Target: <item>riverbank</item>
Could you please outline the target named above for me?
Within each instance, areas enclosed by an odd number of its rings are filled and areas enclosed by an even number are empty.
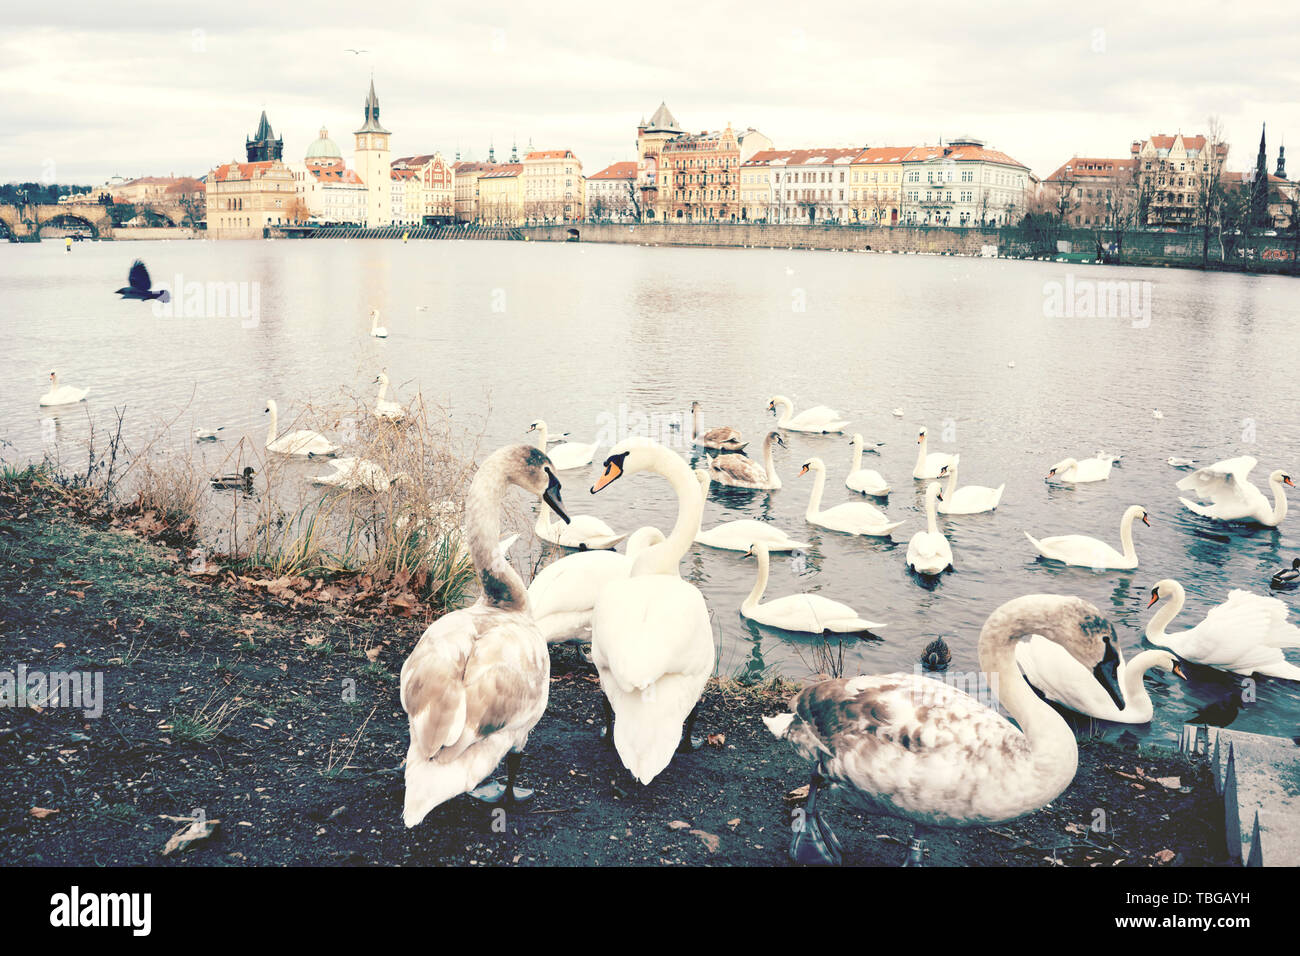
[[[771,682],[751,687],[715,678],[705,695],[698,727],[712,736],[701,752],[679,757],[649,788],[636,785],[598,738],[601,691],[591,668],[565,649],[554,653],[550,705],[530,742],[521,775],[538,793],[529,805],[500,821],[468,798],[453,799],[409,832],[401,825],[402,775],[408,731],[398,698],[399,667],[425,626],[424,620],[320,598],[329,584],[307,581],[265,587],[234,585],[230,574],[191,574],[179,530],[85,518],[38,486],[0,483],[0,660],[6,668],[102,674],[102,716],[89,717],[63,706],[0,708],[0,843],[6,863],[33,865],[229,865],[450,864],[463,865],[785,865],[790,814],[808,774],[789,748],[774,741],[758,718],[781,709],[795,685]],[[959,832],[932,840],[932,863],[958,865],[1223,865],[1222,812],[1206,767],[1172,751],[1129,748],[1085,738],[1076,783],[1047,809],[1002,827]],[[835,796],[826,809],[852,865],[894,865],[902,859],[908,828],[898,821],[861,815]],[[164,846],[197,813],[217,824],[210,836],[163,856]]]

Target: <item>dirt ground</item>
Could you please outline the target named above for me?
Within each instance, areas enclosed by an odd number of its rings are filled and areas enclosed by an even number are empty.
[[[714,735],[710,746],[675,760],[648,788],[635,783],[599,738],[600,692],[595,675],[570,649],[555,652],[549,708],[530,740],[520,783],[538,790],[532,801],[502,815],[463,796],[438,808],[412,831],[401,824],[402,774],[408,732],[398,697],[398,672],[425,624],[414,618],[366,616],[330,605],[231,588],[186,574],[179,552],[124,532],[86,524],[35,501],[0,500],[0,669],[103,672],[103,715],[93,719],[67,707],[0,707],[0,860],[7,864],[239,866],[298,865],[787,865],[793,790],[807,783],[806,767],[758,719],[782,709],[791,686],[747,687],[716,680],[705,695],[696,732]],[[942,834],[931,842],[931,864],[999,866],[1224,866],[1222,827],[1208,771],[1173,752],[1129,749],[1090,739],[1081,743],[1079,776],[1069,790],[1048,808],[1006,826]],[[898,821],[861,815],[837,795],[824,802],[825,814],[844,844],[846,865],[895,865],[903,859],[909,826]],[[209,836],[162,856],[164,844],[198,812],[217,824]]]

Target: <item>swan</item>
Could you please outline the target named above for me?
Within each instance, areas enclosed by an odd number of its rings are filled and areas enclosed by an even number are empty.
[[[379,317],[379,309],[372,309],[370,316],[371,320],[370,335],[376,337],[386,338],[388,334],[387,328],[378,325]]]
[[[602,550],[612,548],[629,536],[625,533],[617,534],[604,520],[592,515],[571,515],[567,521],[551,521],[547,509],[541,508],[534,530],[538,537],[558,546],[577,550]]]
[[[215,429],[208,429],[198,428],[194,429],[193,434],[196,442],[212,441],[216,441],[219,437],[218,433],[222,430],[224,430],[224,426],[220,426]]]
[[[272,416],[265,446],[269,451],[294,456],[314,457],[335,455],[340,448],[318,432],[307,430],[297,430],[277,437],[278,421],[278,409],[275,400],[268,399],[265,411]]]
[[[859,433],[855,433],[850,441],[853,452],[852,468],[844,483],[850,490],[876,497],[883,497],[889,495],[891,489],[887,482],[878,471],[862,468],[862,461],[864,450],[863,436]]]
[[[928,445],[927,429],[923,426],[919,432],[917,442],[919,447],[915,466],[913,472],[913,477],[918,480],[938,478],[945,465],[952,465],[954,454],[936,452],[932,453],[927,453]]]
[[[828,680],[806,687],[789,700],[790,712],[762,718],[772,734],[789,742],[813,767],[804,817],[790,846],[790,858],[798,863],[839,863],[841,847],[815,805],[821,786],[839,787],[864,810],[908,819],[915,825],[908,864],[924,863],[923,828],[984,826],[1012,820],[1049,804],[1072,783],[1077,769],[1078,753],[1074,734],[1063,717],[1028,688],[1015,662],[1015,643],[1035,632],[1058,644],[1117,698],[1114,630],[1094,606],[1076,597],[1035,594],[1016,598],[997,607],[984,624],[979,637],[980,670],[1015,723],[999,714],[988,691],[978,699],[942,681],[908,672]]]
[[[1165,460],[1171,466],[1177,468],[1186,468],[1191,466],[1196,463],[1196,459],[1176,456],[1171,456]]]
[[[805,462],[800,471],[800,476],[812,471],[814,475],[813,487],[805,514],[807,522],[835,531],[851,534],[873,536],[887,536],[904,522],[890,522],[888,516],[872,505],[861,501],[847,502],[825,510],[820,509],[825,483],[825,465],[821,458],[815,457]]]
[[[1094,452],[1094,457],[1106,461],[1110,461],[1114,465],[1119,465],[1124,456],[1102,450]]]
[[[570,442],[559,444],[552,448],[547,448],[550,443],[546,422],[539,419],[529,426],[528,432],[537,432],[539,436],[539,447],[545,450],[557,470],[570,470],[586,466],[591,464],[598,446],[596,443],[587,444]]]
[[[904,415],[904,410],[901,408],[895,408],[892,412],[894,417],[902,418]]]
[[[818,634],[827,633],[851,633],[879,630],[889,625],[870,621],[860,617],[850,606],[814,593],[795,594],[760,603],[768,582],[770,566],[769,550],[765,544],[755,543],[746,554],[757,559],[758,574],[753,588],[742,604],[740,609],[743,616],[760,624],[790,631]]]
[[[594,550],[566,556],[553,562],[539,572],[528,587],[528,598],[531,612],[548,644],[575,641],[585,642],[590,640],[592,613],[596,600],[604,586],[613,580],[628,578],[636,557],[647,548],[666,540],[660,530],[644,526],[629,536],[625,555],[611,550]]]
[[[1121,652],[1116,677],[1123,698],[1118,703],[1107,694],[1092,673],[1059,645],[1038,635],[1033,635],[1016,645],[1016,660],[1027,681],[1051,700],[1084,715],[1117,723],[1148,724],[1153,716],[1153,703],[1143,681],[1146,672],[1154,668],[1171,672],[1181,678],[1186,679],[1178,659],[1166,649],[1145,650],[1126,663]]]
[[[640,553],[628,578],[608,583],[599,594],[592,616],[592,656],[605,697],[607,729],[621,760],[636,780],[648,785],[670,762],[674,752],[688,752],[697,745],[691,734],[702,693],[714,668],[714,643],[709,612],[699,589],[678,577],[678,565],[699,529],[704,499],[690,467],[678,454],[646,438],[634,437],[619,443],[605,460],[603,473],[591,490],[595,494],[624,475],[649,470],[667,478],[678,499],[678,515],[667,540]]]
[[[1133,540],[1133,522],[1140,518],[1144,525],[1150,526],[1147,512],[1142,506],[1132,505],[1125,511],[1121,521],[1120,530],[1122,553],[1096,538],[1082,535],[1067,535],[1050,537],[1039,540],[1025,532],[1026,537],[1034,547],[1044,558],[1060,561],[1068,565],[1092,568],[1096,570],[1112,569],[1129,570],[1139,567]]]
[[[778,427],[788,430],[818,433],[828,433],[841,432],[850,422],[841,419],[838,412],[826,406],[815,406],[800,412],[797,416],[793,414],[794,406],[790,399],[781,395],[776,395],[770,399],[767,407],[774,415],[778,414],[777,409],[781,409],[778,420]]]
[[[738,519],[722,523],[706,531],[701,529],[694,538],[696,543],[720,549],[746,552],[755,542],[761,542],[772,552],[780,552],[806,549],[808,544],[792,539],[783,531],[770,523],[755,519]],[[711,475],[707,469],[696,469],[695,473],[701,485],[701,493],[706,504]]]
[[[693,443],[704,448],[734,452],[740,452],[749,443],[741,441],[741,432],[726,426],[715,427],[701,434],[700,429],[700,405],[699,401],[693,401],[691,408],[693,419]]]
[[[436,805],[467,791],[480,800],[511,803],[532,794],[515,786],[521,754],[530,732],[543,714],[548,700],[550,663],[546,643],[530,613],[525,585],[498,548],[501,503],[511,483],[537,495],[563,519],[560,484],[546,454],[524,444],[501,447],[486,458],[471,483],[466,505],[469,550],[483,591],[475,605],[444,615],[425,631],[400,670],[400,699],[409,721],[410,743],[406,759],[403,821],[408,828],[417,825]],[[506,757],[508,782],[475,789]]]
[[[237,488],[251,488],[255,470],[250,466],[246,466],[241,473],[228,473],[210,477],[209,481],[212,487],[224,489]]]
[[[763,447],[764,461],[762,465],[742,454],[729,454],[716,456],[709,464],[712,481],[721,485],[762,490],[778,490],[783,486],[777,474],[773,457],[773,445],[785,446],[785,442],[778,432],[772,431],[765,437]]]
[[[1050,469],[1046,479],[1055,479],[1062,482],[1073,483],[1087,483],[1108,479],[1114,463],[1113,459],[1097,457],[1083,460],[1068,458],[1059,462]]]
[[[361,489],[378,493],[387,492],[392,485],[401,481],[409,480],[409,475],[403,472],[392,475],[387,474],[379,464],[369,459],[348,456],[330,460],[329,464],[333,470],[331,474],[314,476],[309,479],[312,484],[334,487],[349,491]]]
[[[1289,568],[1281,569],[1274,573],[1270,582],[1271,586],[1276,589],[1290,589],[1300,585],[1300,558],[1295,558]]]
[[[375,403],[374,414],[377,418],[396,422],[402,420],[405,416],[405,410],[401,404],[386,399],[386,395],[389,384],[389,379],[385,372],[381,372],[374,380],[373,384],[377,384],[379,387]]]
[[[943,496],[938,482],[931,482],[926,489],[927,530],[915,532],[909,542],[906,560],[907,565],[919,574],[936,576],[953,566],[953,556],[949,542],[937,526],[937,505]]]
[[[1254,595],[1239,589],[1232,590],[1226,602],[1211,609],[1203,621],[1191,629],[1168,635],[1165,629],[1184,607],[1185,591],[1179,582],[1165,578],[1152,587],[1149,608],[1161,600],[1168,601],[1147,624],[1145,635],[1149,642],[1172,651],[1184,660],[1243,675],[1254,673],[1300,681],[1300,667],[1286,660],[1281,648],[1300,648],[1300,628],[1287,622],[1288,606],[1278,599]]]
[[[941,469],[940,477],[948,476],[948,482],[938,507],[939,513],[960,515],[981,513],[996,510],[1005,488],[1005,483],[995,488],[984,486],[972,486],[957,487],[958,477],[959,455],[955,455],[951,464]]]
[[[1258,461],[1252,456],[1241,456],[1201,468],[1180,480],[1175,487],[1181,490],[1193,492],[1198,498],[1211,500],[1209,505],[1198,504],[1186,498],[1179,499],[1184,506],[1197,515],[1221,521],[1253,521],[1268,527],[1277,527],[1285,517],[1287,510],[1287,500],[1283,485],[1295,486],[1290,475],[1280,469],[1269,474],[1269,482],[1275,500],[1271,506],[1265,496],[1247,477]]]
[[[88,394],[89,389],[81,389],[65,385],[60,385],[56,371],[51,371],[49,376],[51,385],[50,390],[41,397],[39,402],[40,406],[48,406],[77,403],[84,400]]]
[[[1158,409],[1153,409],[1152,417],[1157,420],[1165,418],[1164,417],[1163,413]]]

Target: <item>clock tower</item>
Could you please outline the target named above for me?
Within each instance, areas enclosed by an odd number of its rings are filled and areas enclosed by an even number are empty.
[[[391,167],[389,138],[391,133],[379,123],[380,109],[372,78],[364,110],[365,121],[362,127],[355,131],[355,167],[366,188],[366,227],[373,228],[391,224]]]

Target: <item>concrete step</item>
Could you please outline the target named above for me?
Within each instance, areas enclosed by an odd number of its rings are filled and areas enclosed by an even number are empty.
[[[1184,726],[1180,749],[1188,753],[1200,753],[1209,757],[1214,775],[1216,791],[1223,796],[1229,856],[1248,866],[1300,866],[1300,746],[1294,739],[1189,724]]]

